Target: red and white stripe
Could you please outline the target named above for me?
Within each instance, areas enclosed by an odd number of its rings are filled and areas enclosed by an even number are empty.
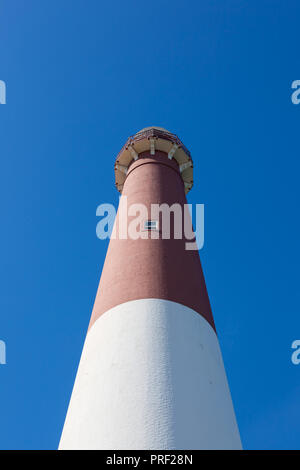
[[[118,237],[110,241],[92,314],[60,443],[59,449],[241,449],[241,443],[203,274],[198,251],[185,250],[185,239],[122,239]],[[168,153],[154,148],[152,140],[148,151],[138,153],[138,157],[130,163],[122,189],[122,198],[127,197],[128,206],[133,203],[143,203],[150,210],[151,204],[173,203],[186,204],[186,191],[179,165],[175,158],[168,158]],[[119,210],[115,222],[117,227],[122,215]]]

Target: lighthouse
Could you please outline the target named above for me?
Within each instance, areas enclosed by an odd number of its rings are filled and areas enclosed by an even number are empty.
[[[115,164],[115,184],[121,195],[113,232],[107,252],[60,442],[59,449],[155,450],[181,449],[241,449],[240,437],[198,251],[187,247],[189,241],[183,229],[187,218],[182,216],[182,222],[177,222],[172,209],[181,209],[184,215],[187,202],[186,195],[193,186],[193,163],[190,153],[178,137],[165,129],[157,127],[147,127],[129,138],[117,156]],[[148,215],[141,213],[138,220],[139,236],[128,236],[128,226],[139,207],[144,207]],[[168,236],[164,236],[163,226],[166,222],[166,210],[151,211],[153,206],[163,209],[170,208]]]

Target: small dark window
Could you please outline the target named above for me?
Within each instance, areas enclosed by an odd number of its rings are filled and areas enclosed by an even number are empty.
[[[158,222],[155,220],[146,220],[144,223],[144,230],[157,230],[158,228]]]

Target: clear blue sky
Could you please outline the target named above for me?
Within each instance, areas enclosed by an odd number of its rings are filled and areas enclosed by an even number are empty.
[[[0,449],[57,448],[108,243],[96,238],[96,207],[103,202],[118,203],[118,195],[114,187],[113,160],[129,135],[148,125],[164,126],[180,136],[194,158],[195,184],[189,196],[189,203],[205,203],[205,244],[200,253],[244,447],[248,449],[300,449],[300,367],[291,363],[291,342],[300,338],[299,249],[299,152],[300,106],[293,105],[290,98],[292,81],[300,78],[299,32],[300,28],[300,5],[298,0],[281,0],[125,1],[104,2],[97,0],[1,0],[0,5],[0,78],[7,84],[7,105],[0,105],[0,198],[1,202],[0,337],[7,344],[7,365],[0,365]]]

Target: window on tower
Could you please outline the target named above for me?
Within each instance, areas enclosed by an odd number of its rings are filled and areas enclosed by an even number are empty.
[[[158,221],[156,220],[146,220],[144,223],[144,230],[158,230]]]

